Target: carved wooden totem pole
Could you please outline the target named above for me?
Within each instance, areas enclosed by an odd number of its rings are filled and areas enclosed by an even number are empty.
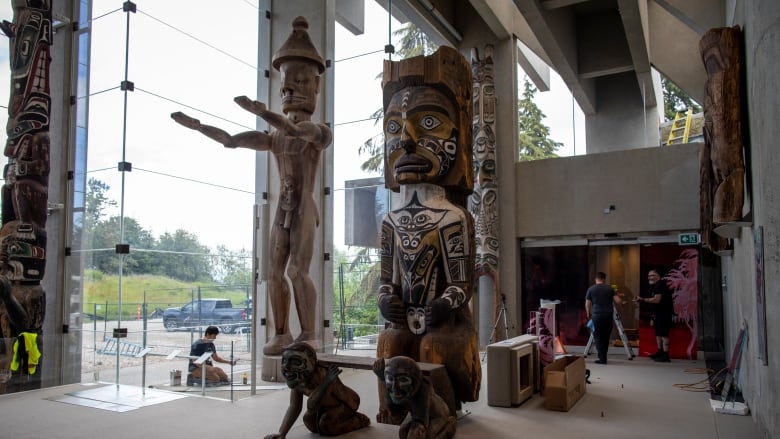
[[[699,44],[700,50],[708,77],[706,85],[704,106],[705,120],[704,128],[705,146],[702,153],[701,170],[701,217],[703,242],[714,251],[725,250],[728,245],[727,241],[712,233],[712,228],[717,225],[741,220],[744,191],[744,178],[742,112],[741,95],[742,73],[742,34],[739,27],[712,29],[705,33]]]
[[[486,275],[493,280],[494,312],[494,322],[499,316],[500,293],[498,278],[499,235],[498,198],[498,181],[496,173],[496,102],[493,60],[493,46],[488,44],[485,48],[484,59],[480,61],[477,49],[473,48],[471,54],[471,63],[473,78],[473,97],[474,111],[473,116],[474,142],[473,147],[475,175],[473,194],[469,197],[469,209],[475,220],[476,262],[475,281]]]
[[[51,1],[13,0],[14,18],[13,23],[3,22],[0,26],[10,40],[11,94],[8,108],[7,139],[4,154],[9,159],[4,169],[5,184],[2,189],[2,226],[0,230],[0,335],[4,344],[0,362],[0,393],[40,388],[41,382],[40,363],[45,305],[45,294],[40,284],[45,271],[46,231],[50,142],[49,137],[50,93],[49,84],[50,46],[52,42],[51,13]]]
[[[275,158],[279,174],[279,198],[270,234],[270,261],[268,289],[274,335],[263,348],[264,355],[281,355],[285,346],[293,342],[289,322],[291,291],[295,298],[295,305],[302,331],[294,341],[306,341],[316,345],[315,315],[318,298],[316,289],[309,272],[313,251],[315,232],[319,224],[319,215],[313,192],[322,151],[332,142],[332,133],[328,125],[311,122],[311,117],[315,110],[321,75],[325,69],[325,65],[308,35],[308,23],[304,17],[297,17],[293,22],[293,30],[289,38],[273,56],[272,65],[282,73],[281,97],[283,115],[268,110],[265,104],[243,96],[235,98],[236,103],[246,110],[266,120],[275,130],[270,133],[252,131],[231,135],[219,128],[202,124],[197,120],[179,112],[170,115],[174,120],[184,126],[196,130],[229,148],[242,147],[259,151],[271,151]]]
[[[378,336],[377,356],[384,359],[405,355],[417,361],[444,365],[450,380],[457,410],[462,402],[478,400],[481,372],[475,328],[469,305],[473,290],[475,251],[473,220],[465,205],[473,185],[472,148],[472,81],[468,62],[456,49],[443,47],[430,56],[420,56],[396,62],[385,60],[383,78],[385,154],[385,181],[388,188],[401,193],[402,205],[388,214],[382,224],[381,239],[381,285],[378,291],[379,310],[390,325]],[[378,422],[400,424],[406,411],[386,403],[385,386],[379,385],[380,408]]]

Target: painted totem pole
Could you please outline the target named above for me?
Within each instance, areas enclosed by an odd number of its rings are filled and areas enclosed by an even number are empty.
[[[45,311],[45,294],[40,284],[45,271],[46,230],[50,142],[48,133],[51,96],[49,86],[50,48],[52,42],[51,1],[13,0],[14,18],[13,23],[3,22],[0,26],[10,40],[11,92],[8,109],[7,138],[4,154],[9,159],[4,169],[5,184],[2,189],[2,226],[0,230],[0,335],[4,343],[4,355],[0,357],[0,393],[41,388],[40,362],[42,343],[41,337]]]
[[[476,261],[475,282],[484,275],[493,280],[494,310],[494,322],[499,316],[500,293],[498,279],[499,237],[498,198],[498,181],[496,173],[496,132],[495,128],[496,114],[496,102],[493,61],[493,45],[486,45],[484,55],[484,59],[480,61],[478,50],[473,48],[471,54],[471,65],[473,77],[473,102],[474,108],[473,119],[474,141],[473,147],[475,176],[473,193],[469,198],[469,209],[475,221]]]
[[[395,62],[385,60],[383,78],[385,154],[385,179],[387,188],[401,193],[401,206],[387,214],[381,229],[381,277],[378,298],[380,312],[390,325],[378,335],[377,357],[387,359],[398,356],[406,356],[416,361],[444,365],[454,394],[454,410],[460,409],[460,402],[477,401],[481,379],[481,369],[475,328],[469,304],[473,293],[475,254],[473,218],[466,208],[466,199],[473,189],[472,126],[472,82],[469,64],[456,49],[443,47],[430,56],[419,56]],[[406,411],[387,402],[385,385],[379,385],[380,406],[377,422],[400,424]]]

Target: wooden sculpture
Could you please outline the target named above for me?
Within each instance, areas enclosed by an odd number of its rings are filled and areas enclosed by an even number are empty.
[[[11,91],[8,109],[7,140],[4,153],[8,160],[4,170],[5,183],[2,189],[2,226],[0,230],[0,338],[4,339],[4,354],[0,362],[0,393],[40,388],[41,380],[42,331],[45,314],[45,293],[40,284],[45,272],[46,238],[50,139],[49,130],[51,96],[49,86],[50,48],[52,41],[52,14],[50,1],[13,1],[14,23],[3,22],[0,27],[10,39]]]
[[[476,280],[483,276],[488,276],[493,282],[494,321],[499,318],[501,300],[498,284],[499,234],[498,199],[498,185],[496,161],[496,102],[493,60],[493,45],[486,45],[484,55],[484,59],[480,60],[478,50],[473,48],[471,54],[471,65],[473,77],[474,115],[473,121],[474,131],[474,142],[473,147],[475,175],[473,194],[469,198],[469,209],[475,221],[476,264],[475,271]],[[486,291],[480,294],[491,293]]]
[[[451,383],[457,410],[462,402],[478,400],[481,372],[475,328],[469,306],[473,290],[475,260],[473,219],[464,204],[473,184],[472,151],[472,82],[468,63],[456,49],[443,47],[430,56],[420,56],[396,62],[385,61],[383,83],[386,187],[401,192],[402,204],[386,216],[381,230],[381,284],[378,291],[378,308],[389,325],[378,335],[377,356],[385,359],[404,355],[417,361],[444,365]],[[386,405],[385,386],[380,386],[378,422],[399,424],[406,413]]]
[[[278,433],[266,435],[264,439],[284,439],[294,423],[302,411],[304,395],[308,397],[306,411],[303,418],[304,424],[311,432],[327,436],[338,436],[370,425],[370,418],[357,411],[361,400],[356,392],[342,383],[338,376],[342,371],[336,366],[325,367],[318,364],[315,351],[307,343],[295,342],[284,349],[282,356],[282,372],[290,389],[290,403],[283,419]]]
[[[290,292],[291,288],[302,332],[294,341],[308,341],[316,344],[315,320],[317,293],[309,272],[313,250],[315,229],[319,224],[319,214],[313,194],[321,153],[332,141],[332,133],[328,125],[312,123],[311,117],[315,110],[321,75],[326,67],[307,34],[308,24],[305,18],[297,17],[293,22],[293,33],[273,57],[272,66],[282,73],[282,115],[269,111],[264,103],[251,100],[245,96],[235,97],[235,102],[246,110],[262,118],[276,129],[269,134],[258,130],[231,135],[219,128],[201,124],[198,120],[179,112],[170,115],[174,120],[184,126],[196,130],[229,148],[243,147],[259,151],[271,151],[274,155],[279,173],[279,200],[270,234],[270,259],[268,291],[275,334],[262,349],[265,355],[280,355],[286,345],[293,342],[289,326]]]
[[[409,357],[399,356],[385,360],[381,358],[374,363],[374,371],[380,381],[380,386],[385,388],[386,405],[402,407],[407,411],[407,415],[400,424],[399,439],[451,439],[456,433],[456,418],[450,414],[448,406],[436,392],[430,382],[424,378],[416,362]]]
[[[699,44],[701,54],[708,77],[705,90],[704,113],[705,117],[704,134],[707,154],[702,159],[702,166],[709,165],[710,169],[702,170],[702,207],[709,210],[702,213],[703,235],[706,243],[718,251],[722,243],[707,242],[709,226],[740,221],[743,216],[744,184],[745,170],[743,158],[743,143],[741,91],[742,77],[742,35],[739,27],[712,29],[705,33]]]

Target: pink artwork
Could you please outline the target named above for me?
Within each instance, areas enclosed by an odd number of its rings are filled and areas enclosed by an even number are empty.
[[[685,336],[687,343],[685,347],[685,357],[690,359],[695,358],[697,347],[698,303],[698,251],[692,248],[683,251],[675,262],[676,268],[670,269],[664,279],[673,293],[675,315],[674,320],[678,327],[684,325],[688,332]]]

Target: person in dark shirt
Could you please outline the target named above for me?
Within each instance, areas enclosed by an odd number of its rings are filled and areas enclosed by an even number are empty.
[[[234,365],[237,360],[228,360],[224,359],[217,354],[214,341],[219,333],[219,329],[215,326],[208,326],[205,331],[203,338],[195,341],[191,346],[188,370],[194,380],[201,381],[204,370],[207,384],[229,384],[230,381],[227,375],[221,368],[213,366],[213,362],[224,363]],[[206,360],[205,366],[195,362],[198,358],[206,352],[213,352],[210,359]]]
[[[648,280],[647,297],[637,297],[633,300],[640,302],[653,304],[654,308],[653,317],[653,322],[657,344],[657,352],[650,356],[654,361],[663,362],[670,362],[669,352],[670,340],[669,335],[672,323],[673,313],[674,315],[672,293],[658,271],[651,269],[648,273]]]
[[[594,363],[601,364],[607,364],[607,354],[614,321],[613,312],[613,303],[622,304],[622,300],[610,286],[606,284],[606,274],[602,272],[598,272],[595,278],[595,284],[590,287],[586,293],[585,302],[586,314],[588,319],[592,319],[594,326],[593,335],[597,350],[598,358]]]

